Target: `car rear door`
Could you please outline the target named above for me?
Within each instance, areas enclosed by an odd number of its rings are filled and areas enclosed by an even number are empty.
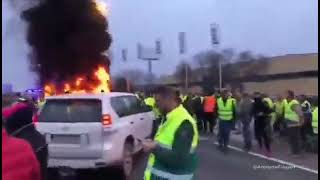
[[[151,114],[152,113],[146,105],[136,97],[134,96],[130,96],[129,98],[128,96],[129,107],[134,115],[134,120],[136,124],[135,128],[133,132],[139,139],[143,139],[150,135],[150,134],[152,130],[152,121],[150,117],[148,115],[148,110]]]
[[[137,98],[135,96],[131,95],[127,95],[123,96],[111,97],[111,105],[115,110],[119,117],[119,119],[116,125],[118,128],[122,128],[120,127],[121,125],[125,129],[128,134],[132,135],[136,138],[140,138],[139,139],[143,138],[142,134],[144,134],[140,131],[144,131],[141,126],[141,122],[145,119],[142,116],[141,111],[142,113],[141,108],[139,109],[138,103],[139,103]]]
[[[102,136],[103,128],[101,120],[102,118],[102,101],[98,99],[54,99],[47,101],[40,114],[39,119],[39,123],[36,125],[38,130],[45,135],[49,148],[49,157],[56,158],[98,158],[102,156],[103,140]]]

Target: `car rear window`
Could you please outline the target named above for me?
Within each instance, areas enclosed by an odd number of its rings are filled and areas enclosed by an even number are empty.
[[[76,122],[97,122],[101,121],[102,113],[101,101],[97,99],[62,99],[60,100],[47,100],[40,114],[39,118],[39,122],[67,122],[71,123]]]

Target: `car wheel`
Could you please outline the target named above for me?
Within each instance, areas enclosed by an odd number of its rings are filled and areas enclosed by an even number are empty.
[[[123,175],[125,176],[126,180],[127,180],[131,177],[133,169],[133,145],[130,143],[125,143],[123,153],[122,167]]]

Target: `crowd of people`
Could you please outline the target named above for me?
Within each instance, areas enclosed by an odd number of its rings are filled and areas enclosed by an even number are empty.
[[[295,95],[293,91],[287,90],[284,95],[270,96],[264,93],[258,92],[251,94],[237,91],[233,92],[224,89],[223,91],[214,93],[209,93],[204,96],[200,94],[193,93],[182,95],[177,90],[177,96],[184,107],[193,117],[197,122],[197,126],[200,133],[213,136],[217,134],[217,140],[219,144],[218,149],[227,154],[229,141],[230,133],[238,134],[242,134],[244,143],[243,148],[246,151],[250,151],[252,147],[252,140],[256,140],[260,151],[270,158],[272,151],[272,141],[276,138],[286,138],[292,155],[296,157],[300,156],[303,150],[317,152],[318,145],[317,141],[318,117],[317,113],[318,109],[318,101],[312,101],[305,95]],[[145,96],[139,94],[140,98],[144,99],[146,104],[152,107],[157,117],[161,120],[161,115],[157,109],[154,98],[150,93]],[[160,120],[156,124],[161,124]]]
[[[243,135],[244,151],[250,151],[253,145],[253,135],[252,128],[260,151],[270,158],[272,151],[272,143],[275,138],[286,137],[293,156],[297,157],[301,155],[303,150],[312,149],[317,153],[318,143],[318,100],[311,103],[305,95],[297,96],[290,90],[286,91],[284,96],[271,97],[266,94],[258,92],[251,94],[236,91],[232,93],[227,90],[215,93],[209,93],[204,96],[197,94],[180,94],[180,92],[167,87],[161,87],[155,92],[144,95],[140,93],[136,94],[146,105],[150,106],[156,117],[153,129],[152,139],[148,139],[142,142],[144,150],[150,153],[148,164],[145,173],[145,179],[154,179],[150,177],[172,176],[187,177],[192,177],[197,166],[196,157],[194,153],[199,143],[199,134],[205,134],[211,136],[217,136],[218,148],[222,153],[228,153],[231,132]],[[26,180],[47,180],[48,146],[44,136],[37,131],[33,122],[33,116],[37,108],[34,102],[21,98],[18,101],[2,109],[2,179],[7,180]]]

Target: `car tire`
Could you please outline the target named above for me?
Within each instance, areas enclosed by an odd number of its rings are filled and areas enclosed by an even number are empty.
[[[128,142],[126,142],[124,146],[123,152],[123,156],[122,160],[121,169],[122,173],[125,178],[125,180],[130,180],[131,176],[132,178],[133,164],[133,144]]]

